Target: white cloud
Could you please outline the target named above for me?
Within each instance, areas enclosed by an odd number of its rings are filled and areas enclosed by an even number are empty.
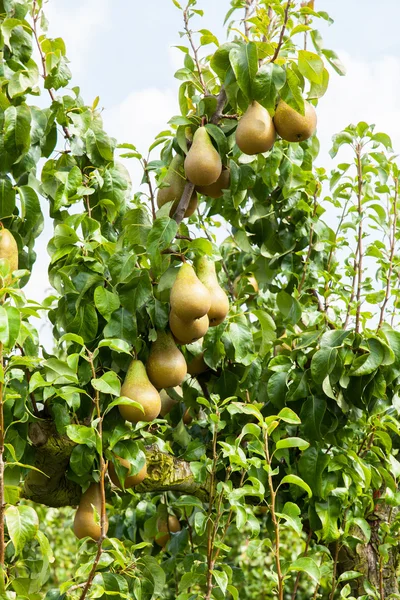
[[[161,90],[157,88],[149,88],[132,93],[119,104],[112,108],[103,112],[104,127],[106,131],[117,139],[119,143],[126,142],[134,144],[139,152],[146,156],[147,150],[157,134],[164,130],[168,129],[168,120],[175,114],[179,114],[177,96],[171,89]],[[141,176],[141,170],[136,160],[131,159],[124,161],[132,176],[134,189],[138,186]],[[155,148],[151,158],[158,157],[159,148]]]
[[[318,108],[318,133],[321,143],[321,150],[318,162],[329,168],[333,164],[328,155],[331,144],[332,135],[339,132],[351,123],[356,124],[361,121],[376,125],[375,132],[382,131],[391,135],[394,149],[400,152],[400,106],[398,100],[400,93],[400,58],[393,56],[386,56],[379,60],[371,61],[363,61],[353,58],[347,54],[341,52],[341,58],[347,69],[347,74],[344,78],[331,74],[331,81],[326,96],[321,99]]]
[[[75,78],[90,67],[84,59],[83,61],[81,56],[88,55],[88,48],[92,45],[93,39],[97,37],[106,30],[110,28],[112,24],[111,15],[111,5],[110,0],[83,0],[76,10],[71,10],[69,3],[54,0],[46,6],[46,15],[50,24],[49,35],[52,37],[62,37],[66,43],[67,49],[67,55],[72,64],[72,68]]]

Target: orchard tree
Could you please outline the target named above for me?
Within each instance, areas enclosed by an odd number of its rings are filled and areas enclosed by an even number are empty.
[[[170,8],[181,11],[183,68],[177,70],[179,109],[144,155],[130,142],[119,144],[104,131],[97,100],[86,106],[78,88],[68,88],[71,77],[63,39],[48,37],[42,0],[0,0],[1,89],[0,94],[0,366],[0,598],[15,600],[110,598],[201,600],[277,598],[281,600],[398,598],[398,526],[400,334],[396,330],[400,297],[400,265],[398,249],[398,169],[389,137],[361,121],[333,137],[332,158],[347,144],[354,155],[350,163],[339,163],[330,176],[318,166],[317,104],[328,88],[330,69],[345,74],[336,53],[325,48],[317,25],[331,19],[310,0],[233,0],[227,3],[227,42],[201,27],[202,11],[194,0]],[[55,226],[49,246],[49,278],[55,292],[41,304],[27,300],[23,292],[36,258],[34,244],[43,227],[42,207]],[[55,350],[50,354],[42,346],[30,319],[46,312],[52,325]],[[129,175],[119,157],[139,161],[144,175],[139,190],[132,190]],[[46,109],[35,106],[34,97],[43,94],[48,100]],[[327,204],[339,217],[323,220]]]

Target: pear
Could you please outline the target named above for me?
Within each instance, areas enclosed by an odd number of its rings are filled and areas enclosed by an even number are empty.
[[[192,375],[193,376],[199,375],[205,372],[209,369],[208,365],[205,363],[204,358],[204,353],[201,353],[195,357],[188,363],[187,368],[188,374]]]
[[[186,177],[189,181],[195,185],[204,186],[210,185],[217,181],[221,174],[222,164],[219,154],[213,145],[206,129],[202,126],[197,129],[194,135],[192,144],[185,159],[184,166]]]
[[[209,326],[209,319],[207,314],[200,318],[192,321],[184,321],[172,311],[171,311],[169,320],[170,328],[178,343],[183,344],[189,344],[196,341],[205,335]]]
[[[144,364],[138,360],[133,360],[130,364],[123,384],[121,388],[121,396],[125,396],[142,405],[144,410],[144,413],[139,409],[133,406],[127,405],[119,405],[119,411],[123,418],[133,423],[141,421],[145,421],[149,422],[153,420],[159,415],[161,407],[161,400],[158,392],[148,378]]]
[[[215,263],[204,256],[197,261],[197,274],[199,279],[203,283],[210,293],[211,299],[211,306],[208,314],[210,327],[216,326],[223,322],[229,311],[229,301],[226,294],[219,284],[215,269]]]
[[[289,142],[300,142],[306,140],[312,136],[316,130],[317,120],[316,112],[313,106],[305,100],[305,115],[303,116],[281,99],[276,109],[274,120],[275,127],[277,132],[281,138]]]
[[[251,155],[265,152],[271,149],[276,139],[276,133],[272,119],[268,111],[261,105],[254,100],[249,106],[244,114],[239,121],[236,131],[236,143],[241,151],[246,154]]]
[[[101,491],[100,484],[96,483],[92,483],[82,496],[77,510],[75,515],[73,527],[74,532],[77,538],[81,539],[85,537],[90,537],[95,541],[99,541],[101,534],[101,529],[100,522],[98,524],[95,519],[95,512],[93,506],[96,510],[100,521],[101,517]],[[105,533],[108,529],[108,520],[106,517]]]
[[[259,291],[259,286],[257,281],[255,277],[251,274],[248,275],[244,274],[245,275],[240,275],[236,277],[233,283],[234,292],[234,296],[237,298],[243,290],[243,288],[247,285],[252,287],[255,293],[255,294],[250,296],[252,299],[256,293],[257,295]],[[245,278],[245,282],[243,279],[241,278]]]
[[[161,403],[161,407],[160,416],[165,417],[179,401],[174,398],[165,390],[161,390],[160,393]],[[182,396],[182,390],[180,386],[178,386],[173,390],[180,396]]]
[[[182,420],[185,425],[189,425],[192,423],[193,419],[192,415],[190,414],[190,410],[191,409],[187,408],[184,413],[182,417]]]
[[[133,487],[140,484],[143,481],[147,474],[147,467],[146,463],[138,473],[134,475],[129,475],[131,469],[131,465],[128,460],[122,458],[116,455],[115,457],[118,462],[129,471],[125,478],[124,485],[125,489]],[[122,486],[113,463],[109,460],[108,467],[108,471],[110,478],[114,485],[122,489]]]
[[[171,290],[170,301],[172,311],[181,319],[185,321],[190,321],[201,318],[210,311],[211,301],[210,293],[198,278],[192,266],[188,263],[184,263],[180,268]]]
[[[168,515],[168,520],[164,519],[160,517],[157,522],[157,528],[159,533],[156,536],[155,541],[159,546],[164,547],[170,539],[170,533],[175,533],[180,531],[181,527],[179,521],[175,515]],[[165,535],[159,535],[163,533]]]
[[[200,193],[211,198],[216,199],[222,196],[224,189],[229,189],[230,185],[230,170],[224,167],[221,174],[215,183],[208,186],[197,186],[196,190]]]
[[[18,269],[18,247],[16,242],[13,236],[9,230],[2,228],[0,231],[0,259],[4,259],[9,266],[10,274],[14,271]],[[8,284],[11,280],[11,276],[6,278],[5,283]]]
[[[165,187],[159,188],[157,195],[157,204],[160,209],[166,203],[173,202],[170,212],[171,217],[175,212],[183,193],[186,182],[183,166],[184,158],[177,153],[172,160],[162,182],[169,185]],[[185,213],[186,218],[191,216],[195,211],[198,204],[198,200],[196,191],[193,191],[188,207]]]
[[[187,373],[187,367],[185,359],[183,355],[177,347],[171,333],[167,332],[158,331],[156,340],[152,345],[148,360],[146,365],[147,373],[151,383],[158,389],[174,387],[182,383]]]

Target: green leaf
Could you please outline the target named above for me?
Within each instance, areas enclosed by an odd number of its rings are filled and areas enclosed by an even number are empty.
[[[279,408],[284,405],[287,391],[287,377],[288,377],[286,372],[278,372],[272,374],[268,381],[267,386],[267,391],[268,397],[271,402],[275,407]]]
[[[325,347],[319,350],[313,355],[311,363],[311,373],[313,380],[321,385],[326,376],[330,374],[333,370],[335,366],[337,355],[337,348]]]
[[[95,305],[97,309],[104,318],[108,321],[110,318],[112,313],[120,307],[120,303],[119,299],[117,295],[107,290],[102,286],[98,286],[94,292],[94,299]]]
[[[321,578],[321,575],[319,567],[313,559],[306,557],[300,557],[291,563],[288,570],[297,572],[299,571],[307,573],[311,578],[317,582],[319,582]]]
[[[284,291],[280,291],[277,295],[277,305],[284,318],[285,322],[295,324],[300,320],[302,311],[301,312],[301,307],[297,300],[290,295]]]
[[[8,177],[0,177],[0,218],[4,219],[5,217],[9,217],[13,212],[15,207],[16,201],[16,193],[11,181]],[[0,169],[1,172],[1,166]]]
[[[105,337],[110,338],[116,338],[127,342],[128,344],[132,344],[136,337],[136,321],[130,312],[124,308],[121,308],[113,313],[103,332]]]
[[[326,502],[316,502],[315,507],[316,511],[322,523],[322,535],[325,543],[329,543],[337,540],[340,536],[340,531],[338,527],[338,522],[341,512],[341,502],[339,498],[333,496],[329,496]]]
[[[107,347],[114,351],[118,353],[124,353],[130,355],[131,353],[131,347],[128,343],[123,340],[115,338],[108,338],[100,341],[98,345],[99,348],[103,347]]]
[[[6,162],[11,165],[19,160],[24,154],[28,152],[30,145],[30,135],[31,115],[29,107],[24,103],[16,107],[12,106],[8,107],[4,113],[4,149]]]
[[[218,571],[214,569],[213,568],[212,573],[218,586],[224,595],[226,593],[228,582],[228,575],[223,571]]]
[[[39,528],[39,520],[36,512],[32,507],[24,505],[20,505],[18,506],[7,506],[5,513],[5,519],[9,535],[13,543],[15,551],[15,556],[20,555],[26,543],[35,538]]]
[[[333,348],[342,346],[345,339],[349,336],[350,332],[345,330],[331,330],[323,334],[321,338],[320,343],[321,348],[324,347],[329,347]]]
[[[73,441],[78,444],[82,444],[86,445],[90,448],[96,448],[96,433],[93,428],[82,425],[68,425],[66,428],[66,433],[69,438]]]
[[[90,472],[95,458],[95,452],[93,448],[89,448],[84,445],[77,445],[72,451],[70,458],[70,465],[73,472],[80,477],[85,475]]]
[[[283,508],[281,513],[275,513],[281,519],[283,518],[286,522],[298,535],[302,534],[303,527],[301,517],[301,511],[299,507],[295,504],[291,502],[286,502]]]
[[[120,396],[115,400],[108,404],[107,408],[104,413],[105,414],[109,412],[110,410],[116,406],[122,405],[131,406],[142,411],[144,414],[144,409],[142,405],[139,403],[135,401],[130,398],[124,396]]]
[[[367,341],[369,349],[369,354],[365,354],[358,357],[353,361],[349,375],[356,376],[364,376],[373,373],[381,364],[384,359],[384,349],[381,343],[377,339],[373,338]]]
[[[8,329],[9,329],[7,346],[12,349],[19,335],[21,323],[21,318],[20,311],[16,308],[12,306],[8,305],[5,308],[7,313],[8,325]]]
[[[303,425],[303,430],[308,439],[317,440],[321,440],[322,436],[321,430],[321,426],[327,407],[326,399],[313,395],[303,403],[300,414]]]
[[[317,84],[321,83],[323,75],[324,68],[324,64],[321,58],[317,54],[310,52],[306,50],[299,50],[298,55],[298,65],[300,73],[311,82]]]
[[[290,438],[286,438],[279,440],[276,444],[276,448],[277,450],[287,448],[298,448],[301,450],[305,450],[310,446],[309,442],[306,441],[301,438],[295,437],[288,437]]]
[[[338,74],[344,76],[346,73],[346,69],[342,62],[340,60],[338,56],[334,51],[325,49],[322,49],[322,53],[327,59],[330,64]]]
[[[351,571],[346,571],[340,575],[338,579],[338,583],[341,583],[345,581],[349,581],[363,576],[364,575],[360,572],[356,571],[353,571],[349,570]]]
[[[120,396],[120,391],[121,385],[119,379],[117,375],[114,371],[108,371],[99,378],[90,380],[93,388],[100,392],[116,396]]]
[[[289,408],[285,407],[278,414],[278,418],[290,424],[298,425],[301,424],[301,421],[294,411]]]
[[[280,485],[282,485],[286,483],[298,486],[299,487],[306,491],[310,499],[312,497],[312,493],[311,489],[307,483],[302,479],[296,475],[290,474],[291,475],[287,475],[281,480]]]
[[[301,476],[311,488],[314,495],[321,497],[322,495],[323,474],[328,465],[330,459],[328,455],[315,447],[311,447],[304,451],[299,459],[298,466],[299,472]]]
[[[1,342],[5,345],[7,345],[9,337],[9,333],[8,316],[7,312],[4,307],[0,304],[0,342]]]
[[[272,343],[276,338],[276,326],[272,318],[266,311],[260,310],[256,310],[252,312],[258,320],[261,326],[262,334],[262,342],[260,346],[259,353],[262,358],[267,354],[271,347]]]
[[[246,44],[244,42],[237,47],[230,50],[229,55],[229,60],[236,77],[239,87],[245,96],[250,100],[252,93],[252,84],[258,69],[258,63],[257,46],[253,41]]]

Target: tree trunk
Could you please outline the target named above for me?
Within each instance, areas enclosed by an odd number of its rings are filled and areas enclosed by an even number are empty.
[[[32,423],[29,428],[29,435],[32,445],[36,448],[35,467],[43,473],[31,469],[25,480],[22,496],[35,502],[53,507],[70,506],[75,506],[79,504],[81,489],[78,484],[68,479],[65,474],[68,466],[71,453],[76,444],[67,437],[58,434],[53,423],[49,421]],[[135,492],[140,493],[171,491],[192,495],[204,501],[208,500],[209,490],[208,482],[201,484],[197,483],[190,468],[190,463],[163,452],[153,445],[146,448],[147,476],[141,484],[135,487]]]

